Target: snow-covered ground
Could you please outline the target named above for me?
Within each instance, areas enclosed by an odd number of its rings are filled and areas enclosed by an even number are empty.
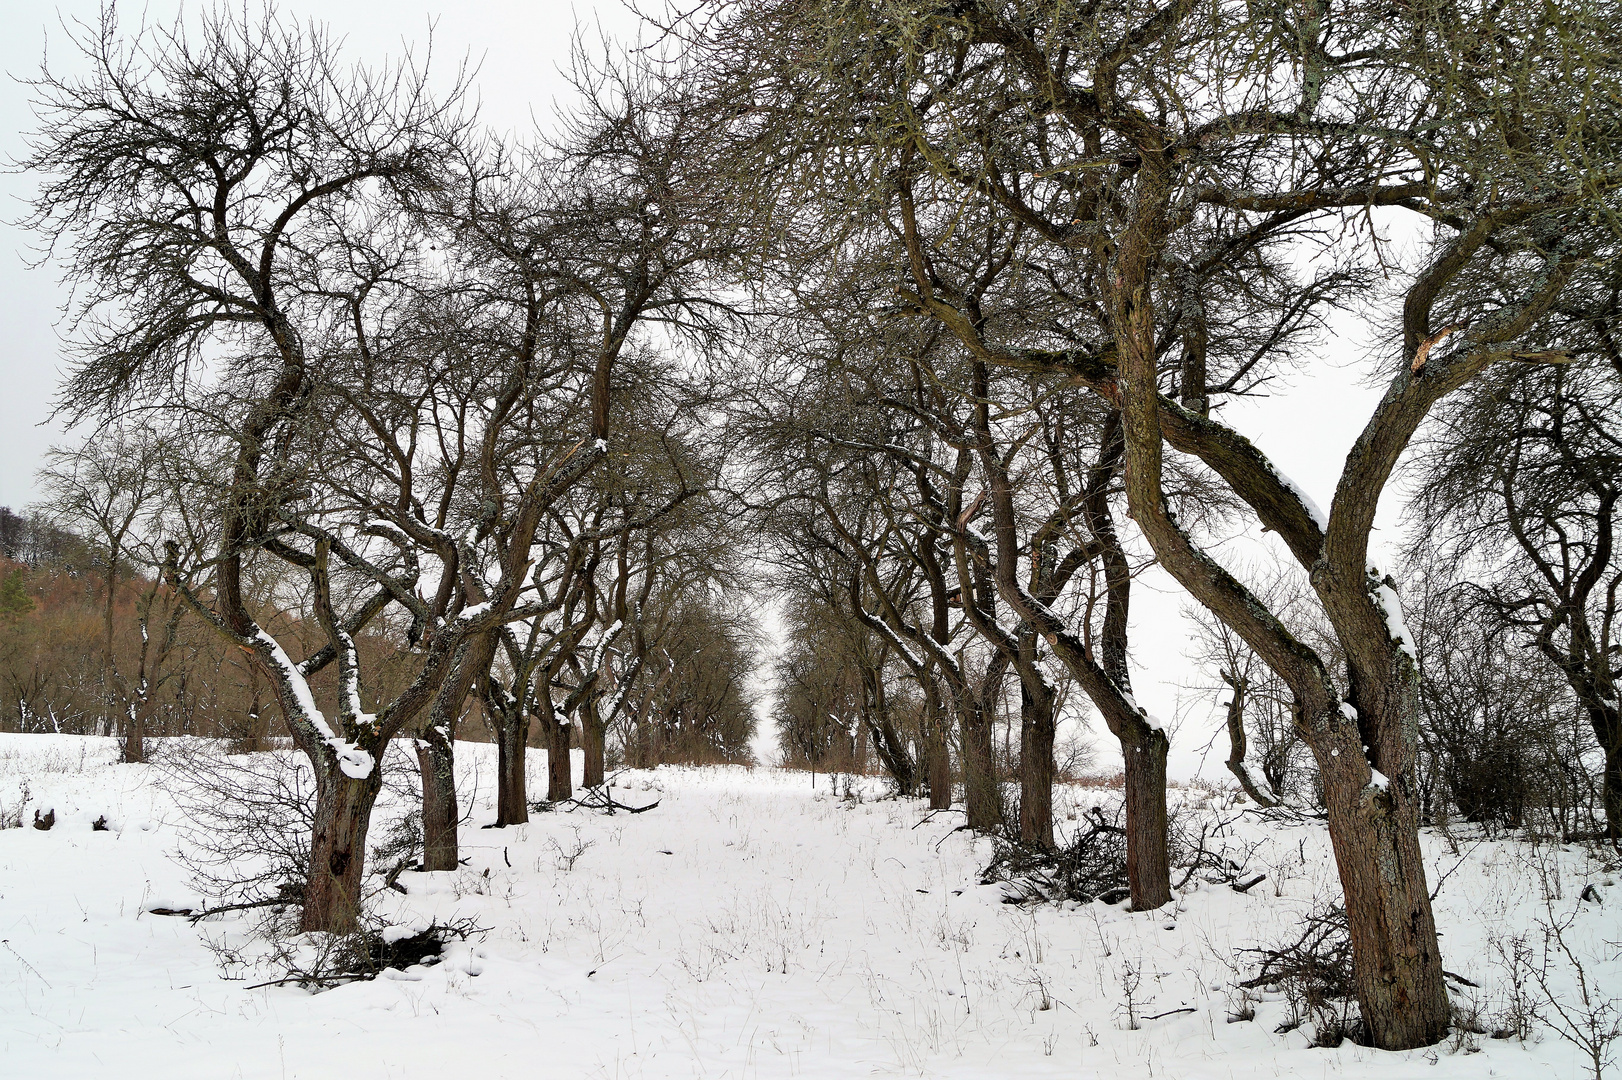
[[[767,769],[671,768],[621,775],[616,792],[623,802],[662,801],[647,814],[541,813],[525,827],[493,830],[491,747],[460,744],[464,794],[475,793],[458,873],[401,876],[410,894],[383,893],[378,914],[397,926],[468,917],[488,931],[438,964],[314,994],[292,986],[249,987],[274,972],[222,968],[208,942],[239,945],[250,922],[226,916],[197,925],[148,910],[201,903],[174,855],[184,822],[151,767],[116,765],[111,741],[48,736],[0,736],[0,817],[17,808],[26,784],[25,827],[0,831],[0,1077],[232,1078],[535,1077],[1377,1077],[1576,1077],[1588,1074],[1578,1051],[1543,1027],[1527,1042],[1477,1035],[1409,1054],[1309,1046],[1311,1024],[1276,1034],[1291,1009],[1280,993],[1253,994],[1254,1020],[1231,1021],[1248,1003],[1234,985],[1253,968],[1241,948],[1293,938],[1302,913],[1338,892],[1322,827],[1270,825],[1198,790],[1178,792],[1188,814],[1235,821],[1217,841],[1265,881],[1244,895],[1195,875],[1174,906],[1148,914],[1100,904],[1024,907],[1001,903],[1001,887],[977,884],[991,846],[953,829],[958,815],[926,816],[921,802],[880,799],[876,780],[860,802],[834,797],[826,777]],[[1436,905],[1448,970],[1482,985],[1469,991],[1490,1026],[1509,1011],[1513,992],[1509,966],[1497,958],[1519,933],[1541,960],[1537,919],[1574,919],[1566,934],[1601,994],[1622,992],[1620,890],[1602,865],[1577,849],[1536,854],[1525,843],[1460,841],[1456,856],[1440,837],[1426,836],[1432,883],[1446,873]],[[1110,793],[1066,787],[1058,802],[1070,814]],[[1573,973],[1564,959],[1547,967],[1556,990],[1574,995]],[[27,827],[35,807],[56,809],[50,832]],[[531,754],[538,780],[545,753]]]

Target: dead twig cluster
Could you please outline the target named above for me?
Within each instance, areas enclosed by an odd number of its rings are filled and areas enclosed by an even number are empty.
[[[1095,806],[1086,816],[1087,828],[1078,832],[1064,845],[1053,851],[1010,838],[997,838],[994,857],[981,876],[981,884],[1003,883],[1005,903],[1023,904],[1071,900],[1086,903],[1096,899],[1115,904],[1129,895],[1126,871],[1126,837],[1124,828],[1105,819],[1101,810]]]

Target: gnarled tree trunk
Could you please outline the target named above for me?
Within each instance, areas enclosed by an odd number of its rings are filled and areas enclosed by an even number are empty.
[[[1134,910],[1153,910],[1172,900],[1167,835],[1166,768],[1169,740],[1159,728],[1148,728],[1123,737],[1121,741],[1124,754],[1124,790],[1128,878]]]
[[[310,853],[309,870],[299,928],[300,932],[352,933],[356,930],[362,885],[367,833],[372,810],[381,786],[381,772],[374,766],[365,778],[353,779],[334,766],[329,766],[318,778],[317,803]]]
[[[548,759],[548,788],[547,801],[552,802],[563,802],[573,796],[572,769],[570,751],[572,726],[560,718],[544,687],[537,695],[538,710],[546,744]]]
[[[1411,766],[1386,781],[1369,783],[1359,735],[1354,731],[1332,740],[1320,738],[1313,747],[1322,778],[1330,835],[1340,877],[1353,950],[1354,981],[1363,1018],[1376,1045],[1390,1050],[1431,1045],[1446,1036],[1450,1015],[1421,850],[1418,841],[1419,807]]]
[[[995,775],[991,719],[983,701],[971,691],[963,696],[959,707],[962,769],[965,791],[964,799],[968,826],[977,832],[991,833],[1002,825],[1001,799]]]

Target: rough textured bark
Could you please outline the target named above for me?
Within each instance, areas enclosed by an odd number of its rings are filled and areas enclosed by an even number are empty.
[[[1149,729],[1134,745],[1128,746],[1125,740],[1124,779],[1128,879],[1134,910],[1148,910],[1160,907],[1172,900],[1167,842],[1166,765],[1169,741],[1160,729]]]
[[[581,710],[582,732],[582,743],[584,762],[582,784],[588,789],[601,787],[605,781],[606,729],[595,698],[590,698]]]
[[[1052,791],[1055,771],[1054,762],[1055,721],[1053,693],[1040,683],[1034,693],[1031,682],[1022,679],[1021,738],[1021,783],[1020,828],[1022,841],[1049,850],[1056,848],[1052,809]]]
[[[310,852],[309,872],[299,926],[300,932],[353,933],[357,926],[367,834],[372,810],[381,786],[381,774],[375,767],[364,779],[353,779],[333,767],[318,779],[317,803]]]
[[[500,827],[525,823],[529,818],[527,794],[526,758],[529,717],[519,708],[516,715],[496,725],[496,738],[498,757],[497,796],[497,814],[496,825]]]
[[[1340,753],[1318,754],[1329,828],[1342,885],[1353,948],[1354,977],[1360,1008],[1377,1045],[1389,1048],[1426,1046],[1445,1037],[1450,1018],[1440,955],[1418,835],[1420,808],[1410,763],[1397,777],[1371,783],[1355,730],[1340,738]],[[1408,713],[1391,726],[1417,726],[1417,672],[1410,681],[1411,690],[1390,704]],[[1372,710],[1378,703],[1366,701],[1363,709]]]
[[[538,712],[546,745],[548,761],[548,785],[547,802],[559,802],[567,800],[573,796],[572,768],[570,750],[572,726],[562,720],[543,689],[537,694]]]
[[[1418,809],[1414,781],[1418,726],[1416,666],[1390,628],[1395,591],[1366,573],[1367,542],[1377,500],[1396,458],[1427,408],[1448,387],[1446,378],[1416,390],[1411,374],[1399,376],[1348,456],[1327,529],[1321,531],[1299,498],[1276,478],[1218,469],[1266,522],[1293,500],[1286,539],[1311,571],[1312,584],[1347,652],[1354,710],[1342,710],[1324,664],[1232,576],[1194,544],[1173,518],[1161,488],[1162,410],[1181,417],[1196,432],[1207,424],[1159,398],[1150,269],[1167,229],[1169,179],[1166,160],[1150,153],[1140,176],[1136,226],[1125,238],[1115,258],[1109,306],[1120,349],[1127,490],[1132,513],[1163,566],[1200,601],[1236,631],[1290,684],[1306,740],[1319,764],[1351,931],[1359,1006],[1375,1045],[1391,1050],[1433,1044],[1446,1034],[1450,1013],[1417,837]],[[1235,458],[1206,441],[1207,460],[1232,465]]]
[[[995,696],[989,691],[1000,683],[1001,672],[999,663],[987,677],[987,686],[978,692],[971,691],[961,696],[959,707],[962,773],[964,778],[964,801],[968,826],[978,832],[989,833],[1002,827],[1002,802],[995,773],[991,719],[985,701]]]
[[[122,762],[127,763],[138,763],[144,761],[144,735],[147,721],[156,703],[147,700],[143,700],[138,703],[132,703],[127,710],[122,743]]]
[[[459,809],[457,801],[452,746],[439,730],[431,728],[414,741],[422,783],[422,800],[423,870],[428,871],[455,870],[458,864],[458,836]]]
[[[927,771],[931,810],[948,810],[952,804],[952,773],[949,748],[948,721],[942,713],[941,701],[938,692],[926,688],[926,739]]]

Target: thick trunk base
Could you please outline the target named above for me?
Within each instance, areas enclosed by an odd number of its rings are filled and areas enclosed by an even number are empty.
[[[961,724],[962,758],[965,792],[964,800],[968,826],[976,832],[992,833],[1002,826],[1001,800],[994,769],[993,746],[990,722],[981,709],[964,710]]]
[[[145,728],[144,717],[137,714],[130,717],[126,725],[122,747],[122,762],[127,763],[144,763],[144,732]]]
[[[309,874],[299,926],[300,932],[353,933],[357,928],[367,832],[371,813],[382,782],[376,767],[365,779],[355,780],[335,770],[319,782],[315,822],[310,851]]]
[[[1398,779],[1384,789],[1360,786],[1357,768],[1332,760],[1329,768],[1322,768],[1330,834],[1341,880],[1353,951],[1354,980],[1361,1012],[1373,1045],[1389,1051],[1433,1045],[1446,1036],[1451,1018],[1418,835],[1418,805]]]
[[[1022,842],[1050,851],[1056,848],[1053,823],[1052,805],[1055,729],[1051,698],[1046,701],[1027,693],[1022,695],[1020,832]]]
[[[584,760],[582,784],[588,789],[602,787],[605,780],[606,731],[594,708],[588,708],[583,716],[582,729],[582,744]]]
[[[572,797],[573,791],[570,745],[572,728],[567,724],[554,721],[548,725],[548,793],[547,798],[549,802],[562,802]]]
[[[943,724],[938,718],[933,721],[929,736],[927,769],[930,798],[930,809],[935,810],[946,810],[952,806],[952,775],[949,748]]]
[[[1127,871],[1133,910],[1147,910],[1161,907],[1172,899],[1167,841],[1166,765],[1169,741],[1161,731],[1154,730],[1137,746],[1123,740]]]
[[[528,822],[526,759],[528,717],[521,716],[502,723],[496,731],[498,759],[497,792],[497,828]]]
[[[422,797],[423,870],[428,871],[454,870],[459,863],[458,826],[459,816],[455,785],[453,744],[438,731],[430,729],[415,744],[421,775]]]

